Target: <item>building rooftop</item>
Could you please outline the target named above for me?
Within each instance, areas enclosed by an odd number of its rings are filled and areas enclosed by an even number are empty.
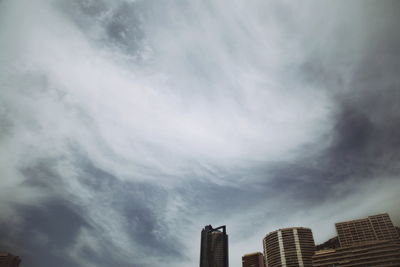
[[[260,252],[255,252],[253,253],[249,253],[242,256],[244,257],[256,255],[263,254]]]
[[[302,229],[311,230],[310,228],[304,227],[288,227],[286,228],[281,228],[268,233],[267,235],[280,231],[290,230],[297,229]]]

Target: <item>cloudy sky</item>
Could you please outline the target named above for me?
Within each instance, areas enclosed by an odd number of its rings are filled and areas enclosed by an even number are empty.
[[[288,226],[312,227],[316,242],[320,243],[335,235],[334,223],[387,211],[396,224],[400,224],[399,196],[400,184],[400,58],[400,1],[316,1],[214,0],[0,0],[0,249],[22,256],[22,267],[103,267],[198,266],[200,231],[205,224],[226,225],[230,240],[230,262],[232,267],[240,267],[242,254],[262,250],[262,238],[271,231]]]

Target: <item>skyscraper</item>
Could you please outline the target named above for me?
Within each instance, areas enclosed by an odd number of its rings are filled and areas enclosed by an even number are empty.
[[[201,242],[200,263],[200,267],[229,267],[228,256],[228,236],[226,233],[226,226],[222,226],[214,228],[210,225],[205,226],[201,233]]]
[[[242,257],[242,267],[265,267],[264,261],[264,257],[262,253],[261,252],[257,252],[255,253],[247,254]]]
[[[12,255],[11,253],[5,252],[0,252],[0,267],[18,267],[21,261],[21,259],[17,256]]]
[[[311,229],[299,227],[280,229],[267,234],[263,241],[264,249],[264,254],[266,258],[266,263],[268,267],[312,267],[312,257],[314,253],[315,247],[314,241]]]

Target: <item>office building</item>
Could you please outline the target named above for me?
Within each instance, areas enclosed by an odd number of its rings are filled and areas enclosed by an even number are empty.
[[[264,257],[262,253],[260,252],[254,252],[256,253],[247,254],[242,257],[242,267],[265,267],[264,261]]]
[[[312,257],[314,253],[315,247],[314,241],[311,229],[299,227],[280,229],[270,233],[265,237],[263,241],[266,266],[271,267],[312,267]]]
[[[364,267],[368,266],[370,267],[374,266],[378,267],[389,266],[400,266],[400,242],[391,240],[385,241],[377,240],[379,241],[367,241],[363,243],[359,243],[356,245],[333,249],[329,249],[317,251],[313,257],[313,266],[316,267]]]
[[[346,247],[359,244],[367,241],[382,240],[396,240],[399,238],[397,230],[394,226],[388,214],[387,213],[381,214],[370,216],[366,218],[343,222],[335,223],[339,241],[341,247]]]
[[[20,257],[12,255],[11,253],[5,252],[0,252],[0,267],[18,267],[21,261]]]
[[[228,236],[226,233],[226,226],[222,226],[214,228],[210,225],[205,226],[201,233],[201,240],[200,263],[200,267],[229,267],[228,254]]]
[[[329,242],[324,243],[323,249],[316,251],[313,257],[313,267],[355,267],[374,266],[378,267],[387,266],[400,266],[400,241],[397,229],[393,225],[388,214],[378,214],[367,218],[337,223],[335,224],[338,235],[338,239],[334,238]]]

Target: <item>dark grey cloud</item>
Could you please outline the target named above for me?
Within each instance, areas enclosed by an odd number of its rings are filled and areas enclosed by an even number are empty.
[[[65,203],[64,200],[53,200],[43,207],[39,207],[19,206],[15,207],[22,218],[22,223],[16,226],[5,223],[1,224],[1,238],[0,242],[2,249],[13,251],[24,259],[24,265],[35,266],[51,265],[70,266],[73,264],[73,260],[68,258],[64,251],[69,246],[73,244],[80,228],[87,225],[82,217],[69,207],[70,203]]]
[[[88,217],[87,209],[76,204],[71,193],[65,192],[66,185],[58,172],[54,167],[60,159],[43,159],[38,162],[21,170],[26,179],[24,183],[25,186],[35,187],[54,193],[41,206],[17,205],[13,207],[20,216],[20,223],[15,225],[6,221],[1,224],[1,237],[0,244],[3,248],[17,250],[29,265],[36,266],[43,266],[43,264],[54,264],[59,263],[61,267],[77,264],[76,259],[69,259],[68,251],[76,243],[82,229],[86,229],[95,233],[100,244],[101,251],[95,251],[87,246],[80,247],[80,256],[84,258],[91,254],[90,260],[100,264],[111,263],[121,266],[148,266],[143,261],[123,258],[118,258],[116,254],[110,255],[108,251],[118,250],[102,233],[97,224]],[[112,209],[130,222],[125,232],[127,238],[139,243],[147,255],[157,251],[159,257],[170,258],[168,257],[183,258],[181,245],[169,228],[160,221],[160,215],[155,212],[165,212],[161,205],[165,201],[167,192],[163,189],[150,184],[119,181],[115,176],[94,166],[86,157],[77,155],[78,160],[77,167],[81,169],[79,177],[82,187],[86,187],[95,193],[92,202],[100,201],[104,198],[109,199],[109,203],[99,203],[99,205],[107,205],[106,209]]]
[[[98,46],[103,47],[117,49],[121,53],[129,56],[137,62],[139,62],[143,52],[146,48],[146,38],[144,30],[144,19],[146,9],[144,8],[145,4],[143,1],[115,1],[113,4],[108,1],[77,1],[60,1],[57,6],[61,12],[66,13],[71,17],[78,27],[82,29]]]
[[[337,38],[329,45],[330,50],[328,54],[317,50],[317,57],[311,57],[301,69],[300,75],[304,78],[307,83],[315,83],[331,92],[334,96],[336,107],[332,130],[325,140],[327,147],[316,155],[301,158],[294,163],[283,163],[275,164],[270,170],[276,178],[272,183],[268,182],[271,187],[278,187],[284,185],[288,191],[296,191],[295,198],[310,200],[306,202],[306,207],[324,200],[334,193],[333,186],[344,182],[351,178],[355,183],[366,183],[370,180],[383,179],[387,176],[398,177],[399,145],[398,137],[399,111],[399,59],[400,55],[399,44],[400,37],[395,25],[397,20],[394,10],[400,10],[397,2],[388,2],[384,4],[376,5],[372,4],[362,7],[364,11],[375,19],[362,21],[361,27],[350,23],[349,28],[338,29],[340,37],[343,32],[349,31],[356,35],[364,32],[366,27],[367,37],[363,38],[364,43],[360,50],[353,50],[352,37],[347,39]],[[352,66],[348,68],[339,62],[345,62],[350,60]],[[353,194],[355,187],[348,187],[346,194]],[[394,214],[397,220],[400,214]]]

